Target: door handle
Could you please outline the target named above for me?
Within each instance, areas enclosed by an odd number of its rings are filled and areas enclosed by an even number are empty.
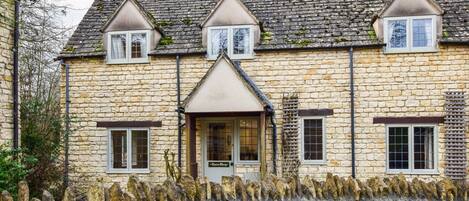
[[[232,162],[229,163],[231,164],[229,165],[234,166],[234,163]]]

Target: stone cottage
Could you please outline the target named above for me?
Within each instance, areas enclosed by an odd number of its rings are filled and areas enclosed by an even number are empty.
[[[15,9],[15,1],[10,0],[0,2],[0,145],[12,145],[14,137],[13,134],[13,108],[14,110],[13,101],[13,63],[14,29],[15,23],[14,19]]]
[[[71,124],[70,149],[71,181],[79,183],[102,177],[105,182],[124,182],[130,174],[136,174],[146,181],[161,182],[165,179],[165,149],[175,153],[174,159],[184,172],[195,177],[207,176],[211,181],[219,181],[223,175],[238,175],[244,179],[259,179],[267,174],[311,176],[322,179],[329,172],[343,176],[353,175],[358,178],[381,177],[402,173],[410,177],[468,179],[467,158],[467,95],[469,91],[469,4],[468,0],[356,0],[352,1],[338,0],[317,1],[309,0],[96,0],[60,55],[69,72],[62,75],[69,78],[68,86],[63,80],[63,93],[69,88]]]

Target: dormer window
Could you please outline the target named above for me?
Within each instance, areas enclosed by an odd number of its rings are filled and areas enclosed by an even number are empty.
[[[254,45],[252,26],[223,26],[221,27],[209,27],[208,32],[208,41],[207,45],[208,49],[208,55],[209,59],[216,59],[221,52],[224,51],[233,59],[248,59],[253,57],[253,49]]]
[[[435,16],[420,16],[416,17],[392,17],[384,18],[384,35],[385,43],[387,44],[386,48],[386,52],[390,53],[409,52],[429,52],[436,51],[436,20]]]
[[[144,63],[148,62],[148,50],[150,49],[150,45],[148,39],[150,32],[148,31],[122,31],[118,32],[108,32],[108,51],[107,59],[108,63]]]

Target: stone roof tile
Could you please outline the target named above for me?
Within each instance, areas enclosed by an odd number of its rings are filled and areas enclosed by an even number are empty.
[[[373,18],[383,9],[389,0],[241,0],[250,11],[255,15],[262,25],[263,31],[271,33],[271,40],[262,42],[255,50],[266,50],[292,48],[325,48],[351,46],[382,45],[381,43],[369,35]],[[216,4],[216,0],[137,0],[148,13],[152,15],[157,22],[170,22],[161,27],[165,35],[172,38],[174,44],[163,46],[158,46],[151,54],[196,53],[202,53],[206,50],[202,45],[202,36],[201,29],[198,25],[207,17]],[[97,56],[104,55],[103,48],[103,38],[101,29],[123,0],[96,0],[68,42],[60,57],[87,56]],[[443,22],[444,37],[439,41],[446,42],[458,42],[469,43],[469,0],[436,0],[444,11]]]

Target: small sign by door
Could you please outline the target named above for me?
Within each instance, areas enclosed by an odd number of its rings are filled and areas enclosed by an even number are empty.
[[[230,167],[230,163],[228,162],[209,162],[208,165],[210,167]]]

